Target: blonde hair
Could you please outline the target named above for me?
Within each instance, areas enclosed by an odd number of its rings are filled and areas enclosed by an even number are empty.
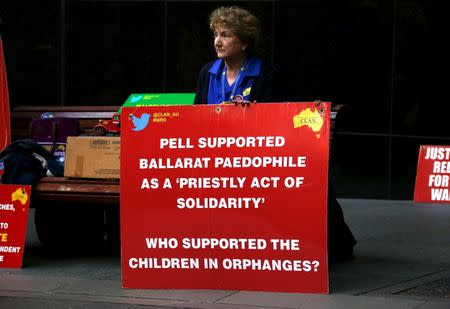
[[[214,10],[211,14],[209,20],[210,29],[214,32],[217,26],[223,26],[228,28],[244,42],[247,43],[249,48],[253,48],[258,45],[260,37],[260,22],[257,17],[256,17],[248,11],[236,6],[232,6],[230,7],[220,7]]]

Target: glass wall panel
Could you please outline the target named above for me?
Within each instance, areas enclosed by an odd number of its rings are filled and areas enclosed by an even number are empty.
[[[46,2],[17,0],[18,1],[0,1],[0,32],[3,41],[6,67],[8,78],[10,100],[11,108],[21,105],[57,105],[61,103],[59,99],[60,92],[59,69],[60,60],[59,56],[60,46],[59,36],[60,28],[60,8],[59,1],[54,0]]]
[[[393,112],[393,133],[426,136],[444,137],[449,135],[450,130],[443,124],[448,122],[448,116],[450,112],[450,104],[448,104],[448,86],[450,78],[450,47],[444,42],[448,34],[447,12],[440,3],[422,0],[398,0],[397,11],[396,51],[395,55],[396,67],[395,77],[396,81],[395,98]]]
[[[392,41],[392,6],[389,1],[312,1],[278,2],[275,29],[275,62],[280,64],[286,73],[288,93],[292,100],[328,100],[341,104],[346,104],[345,118],[341,122],[341,130],[355,132],[389,133],[389,113],[391,101]]]
[[[121,105],[131,92],[156,92],[161,91],[162,85],[164,49],[164,6],[162,2],[74,2],[67,6],[66,66],[67,105]]]
[[[388,137],[382,137],[358,135],[338,135],[334,141],[331,151],[330,170],[337,197],[358,198],[369,198],[380,199],[387,198],[388,194],[389,156],[389,141]]]

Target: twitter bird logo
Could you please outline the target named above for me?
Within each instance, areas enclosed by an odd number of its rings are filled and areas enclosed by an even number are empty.
[[[130,101],[132,102],[130,103],[135,103],[139,101],[143,98],[143,95],[137,95],[139,96],[135,96],[131,97]]]
[[[143,113],[140,118],[137,117],[133,115],[131,115],[131,118],[134,126],[133,131],[140,131],[146,128],[149,122],[150,116],[152,115],[145,113]]]

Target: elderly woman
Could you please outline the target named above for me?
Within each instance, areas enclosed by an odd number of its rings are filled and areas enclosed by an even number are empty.
[[[218,59],[207,64],[200,70],[194,104],[218,104],[226,102],[274,102],[281,101],[279,89],[279,78],[275,77],[275,70],[270,65],[264,65],[261,59],[252,55],[251,51],[256,45],[260,35],[259,20],[245,9],[234,7],[222,7],[214,10],[210,16],[210,27],[214,34],[214,45]],[[352,233],[344,220],[342,209],[337,200],[330,181],[328,186],[329,190],[328,197],[328,246],[329,258],[330,262],[349,259],[353,257],[353,247],[356,243]]]
[[[261,59],[253,55],[251,51],[256,47],[260,37],[260,22],[256,17],[246,10],[233,5],[232,7],[221,7],[213,11],[210,17],[210,28],[214,34],[214,46],[218,59],[207,64],[200,70],[197,86],[195,104],[215,104],[232,101],[239,102],[245,101],[270,102],[280,101],[278,90],[277,81],[274,77],[275,71],[271,66],[263,64]]]

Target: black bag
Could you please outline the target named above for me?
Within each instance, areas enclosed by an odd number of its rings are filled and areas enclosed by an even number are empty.
[[[17,140],[6,147],[0,154],[0,161],[2,161],[4,166],[4,173],[1,178],[1,182],[4,184],[26,184],[33,185],[37,183],[40,179],[46,175],[48,170],[55,176],[63,176],[63,165],[58,162],[52,154],[34,141],[30,139],[24,139],[22,140]]]

